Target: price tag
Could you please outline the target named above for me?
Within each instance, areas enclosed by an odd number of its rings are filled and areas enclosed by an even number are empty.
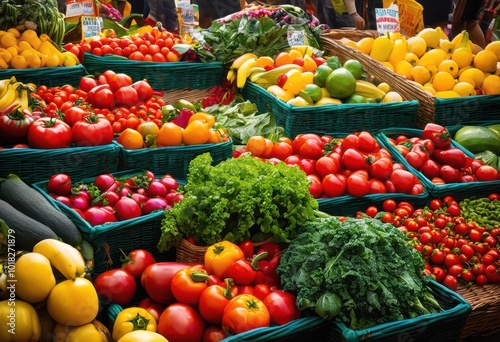
[[[400,32],[399,15],[397,8],[375,8],[376,20],[377,29],[378,35],[383,35],[387,32]]]
[[[65,16],[69,18],[70,17],[80,16],[84,15],[93,16],[97,16],[98,14],[97,9],[93,0],[79,0],[75,1],[70,1],[66,2],[66,12]]]
[[[296,30],[291,27],[290,27],[287,32],[287,39],[290,46],[297,46],[306,45],[306,36],[304,31],[302,30]]]
[[[103,26],[103,21],[102,17],[90,16],[82,16],[81,18],[83,39],[87,39],[96,36],[98,36],[102,29],[104,25]]]

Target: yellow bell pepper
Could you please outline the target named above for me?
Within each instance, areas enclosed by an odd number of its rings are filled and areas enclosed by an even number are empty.
[[[121,311],[117,316],[114,323],[113,328],[112,335],[113,341],[117,341],[124,335],[129,332],[138,330],[142,330],[154,332],[157,332],[157,325],[156,321],[152,315],[146,310],[142,308],[138,307],[129,307]]]
[[[20,342],[39,341],[41,337],[41,325],[36,311],[32,305],[21,300],[15,299],[17,300],[4,300],[0,302],[0,341],[5,342]]]

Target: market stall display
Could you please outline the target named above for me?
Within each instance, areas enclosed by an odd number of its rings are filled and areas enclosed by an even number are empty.
[[[365,340],[395,340],[404,335],[417,340],[433,339],[458,340],[498,334],[499,233],[499,135],[494,109],[496,105],[494,57],[496,44],[475,53],[464,32],[453,41],[438,37],[440,30],[426,29],[411,38],[392,33],[379,37],[371,33],[348,30],[325,31],[313,16],[294,6],[253,6],[211,23],[211,27],[180,36],[157,25],[125,28],[109,21],[96,37],[59,45],[61,15],[57,11],[51,34],[20,26],[1,30],[0,71],[0,233],[1,239],[0,308],[0,339],[9,340],[9,306],[15,300],[17,313],[26,316],[22,332],[24,340],[67,340],[74,336],[91,341],[198,340],[226,341]],[[18,55],[33,62],[49,56],[29,42],[52,43],[53,65],[20,67]],[[22,12],[14,0],[8,0],[0,8],[15,20]],[[456,89],[439,89],[451,73],[460,63]],[[17,280],[15,293],[8,285],[10,277]],[[446,98],[454,92],[471,96]],[[40,29],[48,23],[38,18]],[[49,0],[36,6],[54,5]]]

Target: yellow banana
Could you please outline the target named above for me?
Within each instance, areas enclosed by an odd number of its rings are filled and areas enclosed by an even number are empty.
[[[22,84],[22,82],[14,82],[16,83],[9,84],[6,93],[0,99],[0,111],[4,110],[5,109],[11,105],[16,99],[18,93],[18,89]]]
[[[81,253],[74,247],[61,241],[54,239],[44,239],[36,244],[33,249],[33,251],[41,254],[48,258],[52,266],[59,271],[62,275],[68,279],[72,279],[85,275],[85,262]]]
[[[266,71],[266,69],[262,67],[255,66],[251,68],[248,72],[248,78],[249,78],[254,74],[264,72]]]
[[[15,99],[12,103],[18,105],[18,109],[22,111],[22,110],[29,109],[29,99],[30,93],[27,86],[23,85],[24,86],[19,87],[16,95],[17,95]]]
[[[254,83],[256,83],[257,80],[262,78],[262,76],[265,72],[265,71],[263,72],[258,72],[252,73],[249,77],[250,81]]]
[[[15,76],[13,76],[9,79],[0,80],[0,99],[6,94],[9,85],[15,83],[16,81],[16,80]]]
[[[257,65],[257,58],[251,58],[247,60],[238,68],[237,73],[236,80],[237,88],[243,88],[249,75],[249,70]]]
[[[246,61],[253,58],[257,59],[258,57],[256,54],[252,53],[246,53],[240,56],[235,59],[230,67],[230,69],[236,70],[240,68]]]
[[[266,72],[262,74],[257,78],[252,82],[254,82],[262,86],[267,89],[271,85],[276,85],[279,76],[286,73],[292,69],[296,69],[302,71],[302,67],[296,64],[287,64],[277,67]]]
[[[231,69],[230,69],[227,74],[226,77],[229,82],[232,83],[234,82],[236,78],[236,74],[235,70]]]
[[[362,80],[357,80],[356,83],[356,88],[353,94],[357,94],[362,96],[366,98],[370,98],[374,99],[378,102],[385,96],[385,92],[379,88],[374,84],[370,82]]]

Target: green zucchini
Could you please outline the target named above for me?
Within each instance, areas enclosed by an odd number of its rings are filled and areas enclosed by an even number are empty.
[[[14,231],[13,235],[6,232],[7,237],[11,237],[14,242],[14,246],[16,250],[21,250],[32,251],[34,246],[41,240],[50,238],[53,239],[58,239],[58,237],[54,231],[44,224],[26,215],[15,208],[12,205],[5,201],[0,199],[0,219],[3,220],[8,228]],[[6,241],[7,244],[10,241]]]
[[[82,237],[81,233],[74,223],[62,212],[55,207],[39,192],[27,184],[16,175],[11,174],[0,184],[0,198],[9,203],[18,210],[26,215],[50,228],[62,241],[74,246],[80,245],[82,241]]]
[[[86,273],[92,273],[94,268],[94,249],[90,242],[84,239],[83,239],[81,244],[78,248],[78,249],[82,255],[85,261],[86,267]]]
[[[498,155],[500,154],[500,137],[492,130],[484,126],[464,126],[455,133],[454,140],[466,149],[475,154],[488,150]]]

